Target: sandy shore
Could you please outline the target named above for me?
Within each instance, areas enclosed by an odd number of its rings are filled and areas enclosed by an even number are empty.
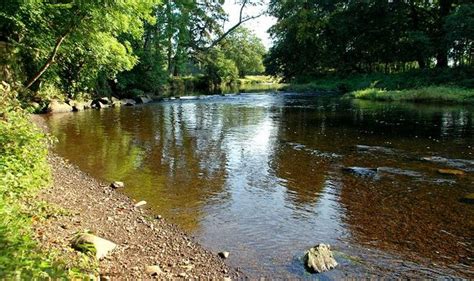
[[[163,279],[191,279],[202,278],[207,279],[242,278],[242,274],[228,266],[224,262],[217,254],[206,250],[173,225],[160,218],[154,217],[147,213],[146,207],[135,207],[135,202],[118,191],[111,188],[109,184],[98,181],[57,155],[50,151],[49,156],[49,162],[52,168],[54,182],[52,188],[44,189],[38,196],[38,200],[43,200],[54,207],[66,211],[64,215],[56,215],[35,223],[34,228],[41,246],[48,250],[58,251],[67,260],[77,260],[77,252],[71,249],[70,242],[77,232],[89,230],[98,236],[109,240],[117,244],[117,248],[104,259],[99,262],[100,276],[105,279],[146,279],[153,278],[146,270],[146,266],[159,265],[162,271],[156,278]],[[41,117],[35,116],[33,121],[44,128]]]

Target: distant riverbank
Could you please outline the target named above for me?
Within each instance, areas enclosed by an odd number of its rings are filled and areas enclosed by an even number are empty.
[[[286,91],[306,93],[311,92],[334,92],[344,94],[349,98],[369,100],[386,101],[416,102],[425,103],[439,103],[474,104],[474,75],[470,69],[458,69],[442,70],[432,69],[430,70],[416,70],[409,72],[390,74],[385,74],[381,73],[350,75],[343,76],[331,75],[305,81],[295,81],[282,89]]]

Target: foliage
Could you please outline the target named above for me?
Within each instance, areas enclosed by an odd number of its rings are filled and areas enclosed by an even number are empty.
[[[474,63],[472,49],[474,39],[472,31],[473,10],[471,1],[463,0],[417,1],[356,1],[342,0],[332,1],[310,0],[306,1],[288,0],[272,0],[270,6],[270,13],[277,18],[277,23],[270,29],[275,43],[265,60],[267,70],[270,74],[283,76],[287,80],[316,77],[329,73],[347,74],[380,72],[391,73],[403,72],[410,69],[438,67],[445,68],[450,60],[456,65],[472,67]]]
[[[233,60],[238,68],[239,76],[242,77],[249,75],[262,74],[265,69],[263,63],[263,56],[265,55],[266,51],[260,38],[259,38],[252,32],[248,29],[240,27],[233,32],[226,38],[220,44],[225,55],[229,59]]]
[[[349,96],[358,99],[382,101],[404,101],[413,102],[436,103],[474,103],[474,91],[469,89],[450,87],[446,87],[440,86],[436,87],[426,87],[422,88],[397,91],[389,91],[378,88],[368,88],[351,93]]]
[[[239,71],[234,61],[225,57],[225,55],[219,48],[215,48],[210,54],[207,61],[206,70],[207,78],[210,82],[213,89],[217,89],[220,85],[224,84],[228,84],[237,79]]]
[[[51,175],[49,166],[47,162],[47,147],[49,140],[29,119],[29,115],[22,108],[17,98],[17,91],[11,90],[9,84],[4,83],[0,85],[0,278],[8,280],[13,279],[22,279],[78,278],[82,279],[86,276],[87,272],[94,271],[97,266],[87,261],[80,265],[65,262],[57,252],[51,251],[46,252],[40,249],[33,237],[31,226],[32,222],[53,215],[64,215],[65,211],[32,199],[36,191],[49,185],[51,181]]]
[[[17,200],[46,185],[50,182],[50,173],[46,159],[46,137],[41,133],[29,122],[28,117],[20,108],[19,104],[15,100],[15,92],[9,90],[6,84],[0,91],[0,195],[0,278],[27,277],[45,277],[49,275],[59,274],[48,257],[35,252],[35,244],[32,240],[29,228],[29,217],[22,215],[22,204]]]
[[[307,80],[302,79],[285,87],[285,90],[297,92],[337,91],[342,92],[349,92],[372,87],[383,88],[389,90],[395,90],[426,87],[432,85],[442,85],[469,88],[474,88],[474,70],[471,68],[457,68],[455,69],[436,69],[414,70],[403,72],[390,74],[378,73],[362,74],[340,75],[320,75],[319,78]]]
[[[138,61],[125,35],[132,39],[142,37],[144,23],[152,23],[155,19],[150,15],[156,1],[31,1],[7,0],[2,2],[2,11],[0,15],[0,22],[1,40],[15,47],[13,51],[21,54],[17,63],[27,75],[26,87],[30,81],[40,78],[33,86],[34,91],[48,84],[59,88],[71,98],[82,92],[94,93],[99,78],[113,79],[119,72],[131,69]]]

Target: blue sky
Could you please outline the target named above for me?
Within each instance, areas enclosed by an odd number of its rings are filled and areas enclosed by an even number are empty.
[[[262,39],[263,43],[267,49],[271,46],[271,40],[267,31],[277,20],[273,17],[263,15],[256,19],[251,20],[245,23],[244,26],[254,31],[257,36]],[[234,25],[238,22],[239,14],[241,5],[235,0],[226,0],[224,5],[224,9],[229,15],[229,22],[225,23],[224,29],[228,29],[230,27]],[[243,14],[253,16],[261,13],[267,9],[267,4],[256,6],[246,6],[245,13]],[[264,1],[268,3],[268,0]]]

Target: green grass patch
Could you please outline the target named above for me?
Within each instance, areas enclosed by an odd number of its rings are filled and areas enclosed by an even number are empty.
[[[461,104],[474,103],[474,89],[468,89],[456,87],[438,86],[432,86],[430,87],[425,87],[416,89],[400,90],[387,90],[376,88],[371,88],[355,91],[347,95],[349,97],[366,100],[381,101],[413,102],[428,103],[456,103]]]

